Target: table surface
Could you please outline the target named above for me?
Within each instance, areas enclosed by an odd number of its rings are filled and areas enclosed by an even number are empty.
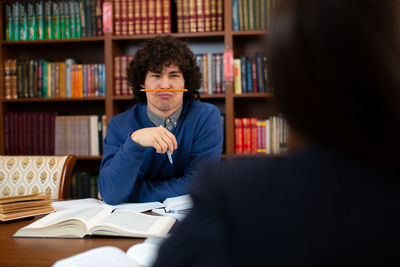
[[[0,266],[50,266],[60,259],[65,258],[90,249],[103,246],[114,246],[126,251],[133,245],[145,241],[141,238],[106,237],[99,236],[86,238],[63,239],[65,238],[15,238],[11,237],[17,230],[44,216],[37,216],[33,218],[9,222],[0,222]]]

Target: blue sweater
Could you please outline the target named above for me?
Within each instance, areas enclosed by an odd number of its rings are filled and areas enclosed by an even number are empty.
[[[146,110],[147,104],[139,103],[126,111],[111,118],[107,130],[107,135],[104,141],[103,159],[101,163],[99,181],[99,191],[104,201],[109,204],[118,204],[124,202],[137,202],[162,201],[169,197],[174,197],[188,193],[188,188],[194,176],[196,165],[203,160],[219,161],[223,139],[223,133],[219,110],[214,105],[201,102],[197,100],[188,100],[183,102],[183,109],[177,127],[171,131],[177,141],[178,147],[172,155],[173,166],[169,161],[166,153],[162,154],[156,153],[154,148],[141,146],[130,138],[130,134],[136,130],[154,126],[148,117]]]

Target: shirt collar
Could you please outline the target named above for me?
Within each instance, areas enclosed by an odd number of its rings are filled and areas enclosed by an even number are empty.
[[[147,105],[147,114],[150,120],[153,124],[155,126],[162,126],[168,129],[169,130],[173,130],[171,129],[176,128],[179,121],[180,116],[182,112],[182,106],[184,105],[181,105],[178,109],[178,110],[168,117],[165,118],[158,115],[151,111]]]

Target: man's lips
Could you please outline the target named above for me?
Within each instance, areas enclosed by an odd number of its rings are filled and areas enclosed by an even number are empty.
[[[156,94],[158,97],[164,98],[168,98],[173,96],[173,93],[169,92],[160,92]]]

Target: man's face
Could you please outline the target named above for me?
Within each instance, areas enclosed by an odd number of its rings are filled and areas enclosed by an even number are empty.
[[[171,65],[163,67],[160,73],[148,71],[145,76],[144,87],[146,89],[184,89],[185,83],[183,75],[178,66],[171,64]],[[147,102],[148,106],[152,112],[158,115],[163,117],[167,117],[174,113],[183,103],[183,92],[174,92],[163,91],[159,92],[146,92]]]

